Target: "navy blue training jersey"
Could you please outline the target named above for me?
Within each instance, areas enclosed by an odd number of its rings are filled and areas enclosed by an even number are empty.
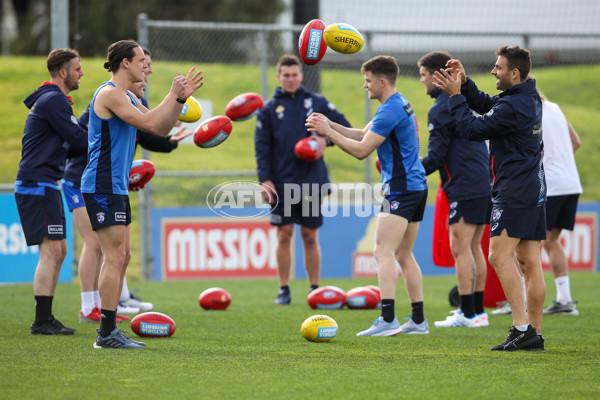
[[[385,103],[380,105],[376,112],[372,122],[371,131],[386,138],[384,142],[378,147],[377,151],[381,166],[381,173],[384,195],[396,195],[408,192],[425,190],[427,186],[425,171],[419,159],[419,144],[417,120],[413,110],[409,103],[400,93],[396,93],[388,98]]]

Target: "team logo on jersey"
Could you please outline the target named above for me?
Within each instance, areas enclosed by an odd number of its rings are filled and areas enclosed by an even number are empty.
[[[493,115],[494,111],[493,107],[486,115],[491,117]]]
[[[270,217],[270,222],[273,224],[278,224],[282,223],[283,220],[281,215],[273,214],[271,214]]]
[[[336,107],[333,103],[329,102],[328,101],[328,105],[327,105],[330,110],[335,110],[336,108]]]
[[[431,131],[435,128],[434,127],[433,123],[429,123],[428,126],[429,131]]]
[[[78,122],[75,116],[73,115],[71,115],[71,121],[75,124],[76,124],[77,126]]]
[[[497,222],[501,217],[503,210],[500,208],[498,208],[494,207],[492,213],[492,220],[495,222]]]
[[[313,102],[312,98],[308,98],[304,99],[304,107],[305,109],[309,109],[313,107]]]
[[[285,108],[283,105],[280,105],[276,107],[275,112],[276,113],[278,118],[281,119],[283,119]]]
[[[263,129],[262,122],[259,120],[257,120],[256,125],[257,128],[259,129]]]
[[[77,195],[73,195],[72,198],[72,202],[75,204],[79,204],[79,197]]]
[[[451,204],[450,202],[449,208],[452,210],[457,208],[458,203],[456,202],[452,202]]]
[[[399,202],[397,201],[392,201],[390,204],[390,209],[393,211],[397,210],[399,207]]]
[[[105,219],[105,214],[104,212],[101,212],[97,213],[97,219],[99,223],[103,223]]]

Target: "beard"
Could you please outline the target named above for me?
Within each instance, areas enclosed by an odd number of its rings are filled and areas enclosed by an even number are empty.
[[[65,80],[65,85],[70,91],[77,90],[79,87],[79,79],[75,78],[74,78],[69,74]]]

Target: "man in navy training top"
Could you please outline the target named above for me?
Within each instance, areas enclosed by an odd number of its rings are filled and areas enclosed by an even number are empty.
[[[390,336],[400,334],[429,334],[429,328],[424,313],[421,270],[413,254],[413,248],[424,212],[427,198],[427,183],[424,169],[419,159],[419,142],[416,116],[410,104],[395,88],[399,68],[394,57],[378,56],[364,63],[361,68],[364,78],[364,84],[370,99],[376,99],[381,103],[373,119],[362,129],[346,128],[329,120],[322,114],[314,113],[306,120],[309,130],[326,136],[344,151],[361,160],[376,150],[381,164],[381,175],[385,200],[377,217],[374,253],[378,268],[378,276],[382,300],[381,315],[369,329],[359,332],[356,336]],[[397,261],[401,267],[411,304],[411,318],[401,326],[395,314],[395,295],[398,277]]]
[[[427,175],[439,170],[443,190],[448,198],[449,208],[448,216],[450,247],[454,258],[460,298],[460,308],[444,320],[434,322],[435,327],[477,327],[490,325],[483,304],[487,267],[485,257],[481,247],[481,239],[490,215],[490,194],[488,150],[485,142],[472,142],[461,135],[450,115],[448,104],[449,97],[433,84],[433,73],[446,65],[451,58],[450,53],[437,51],[426,54],[418,61],[420,80],[425,85],[426,93],[436,100],[428,112],[429,137],[428,154],[421,160]]]
[[[490,140],[490,163],[492,175],[492,196],[493,208],[491,217],[489,261],[496,271],[512,310],[513,324],[505,341],[491,348],[497,351],[512,351],[522,349],[544,350],[544,340],[541,334],[543,305],[545,297],[545,285],[541,265],[541,241],[546,238],[545,204],[546,198],[546,185],[542,161],[543,153],[542,130],[542,104],[534,79],[527,79],[531,66],[530,52],[517,46],[502,46],[496,50],[497,61],[491,73],[495,76],[497,89],[502,91],[499,95],[491,97],[478,89],[473,81],[467,77],[460,60],[449,60],[446,70],[436,71],[434,75],[434,84],[450,96],[449,105],[452,117],[463,135],[472,140]],[[513,259],[514,254],[525,277],[527,296],[527,311],[525,307],[520,275]]]
[[[73,49],[55,49],[48,55],[47,64],[51,79],[26,98],[24,103],[30,110],[25,125],[22,143],[22,158],[19,165],[15,187],[16,202],[27,244],[31,246],[39,244],[39,258],[34,277],[34,291],[36,315],[30,329],[30,334],[52,335],[56,334],[73,335],[76,329],[68,328],[53,317],[52,304],[60,270],[67,252],[65,216],[58,180],[62,178],[67,155],[85,154],[87,147],[87,133],[78,123],[73,113],[69,93],[79,88],[79,82],[83,74],[79,54]]]
[[[146,344],[132,340],[116,327],[117,308],[130,251],[131,212],[128,194],[128,176],[134,154],[137,129],[163,136],[168,134],[181,112],[187,98],[202,86],[201,72],[194,74],[195,68],[191,69],[186,76],[179,75],[174,78],[170,92],[159,106],[150,111],[142,105],[129,90],[133,83],[142,81],[147,64],[142,49],[136,41],[124,40],[112,44],[108,49],[107,60],[103,66],[111,73],[111,80],[102,84],[96,91],[90,106],[88,163],[82,176],[81,187],[90,221],[99,238],[104,258],[99,277],[99,290],[102,304],[100,325],[93,347],[100,348],[144,349]]]
[[[321,252],[318,240],[318,228],[323,224],[320,203],[322,186],[330,182],[323,158],[310,162],[300,160],[295,154],[294,147],[298,141],[311,135],[304,126],[306,118],[314,111],[320,112],[344,126],[351,126],[345,117],[322,95],[310,92],[302,86],[303,74],[300,60],[294,55],[283,55],[277,63],[278,79],[281,86],[276,88],[272,99],[266,102],[257,119],[255,134],[255,153],[258,177],[263,189],[262,193],[265,201],[272,204],[270,223],[277,227],[277,240],[276,255],[280,288],[275,304],[282,305],[290,304],[291,300],[289,285],[291,265],[291,239],[295,222],[299,225],[304,247],[304,260],[311,291],[318,287],[321,263]],[[301,199],[295,203],[286,198],[286,193],[291,193],[292,186],[302,188]],[[318,187],[318,191],[314,191],[314,186]],[[308,214],[302,211],[307,208]],[[315,216],[312,210],[317,210]],[[290,210],[286,214],[286,207]]]

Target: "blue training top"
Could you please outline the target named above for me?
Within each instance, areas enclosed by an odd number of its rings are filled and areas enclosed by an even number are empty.
[[[94,111],[94,102],[99,91],[107,85],[115,85],[110,82],[104,82],[96,91],[89,106],[90,114],[88,129],[88,162],[81,179],[81,192],[86,193],[113,194],[128,195],[128,175],[131,168],[135,150],[136,134],[136,128],[128,124],[115,115],[109,119],[103,119],[97,116]],[[126,93],[130,98],[133,105],[137,107],[137,100],[130,92]]]
[[[408,192],[425,190],[427,186],[425,171],[419,159],[419,147],[418,128],[415,114],[410,104],[400,93],[396,93],[388,98],[386,102],[380,105],[375,114],[370,130],[387,138],[377,149],[378,156],[380,161],[383,190],[385,195],[396,195]]]

